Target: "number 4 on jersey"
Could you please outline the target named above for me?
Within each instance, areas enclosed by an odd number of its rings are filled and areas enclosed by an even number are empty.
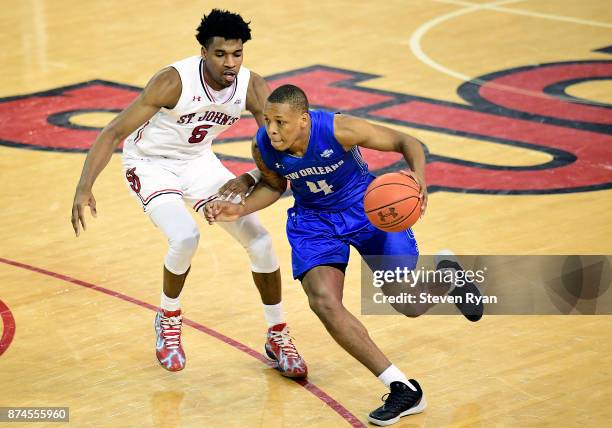
[[[329,194],[333,192],[332,187],[333,189],[333,185],[328,185],[325,180],[320,180],[315,183],[307,181],[306,183],[308,187],[312,193],[317,193],[323,191],[325,195]],[[318,185],[319,187],[316,186]]]

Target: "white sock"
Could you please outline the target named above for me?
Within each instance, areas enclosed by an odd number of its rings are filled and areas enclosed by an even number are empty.
[[[161,297],[161,302],[160,307],[163,309],[167,311],[172,311],[170,312],[176,311],[180,309],[180,302],[179,297],[173,298],[167,297],[163,291],[162,290]]]
[[[269,305],[263,304],[265,318],[269,327],[279,324],[284,322],[284,316],[282,308],[282,301],[277,304],[273,305]]]
[[[414,391],[416,391],[416,389],[408,380],[404,373],[392,363],[388,368],[383,371],[377,378],[388,388],[392,382],[398,381],[403,383],[407,385]]]

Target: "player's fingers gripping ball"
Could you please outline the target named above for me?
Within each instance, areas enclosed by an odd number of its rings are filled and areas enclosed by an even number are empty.
[[[412,176],[395,172],[382,175],[374,180],[367,188],[364,197],[364,208],[368,218],[373,225],[382,230],[390,232],[396,232],[406,230],[416,223],[420,216],[422,199],[420,186]]]

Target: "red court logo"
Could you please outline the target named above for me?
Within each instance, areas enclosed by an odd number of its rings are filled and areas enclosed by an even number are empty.
[[[0,299],[0,320],[2,324],[2,334],[0,337],[0,356],[7,350],[11,343],[14,337],[15,333],[16,325],[15,320],[10,310],[6,304]]]
[[[514,146],[548,154],[552,160],[535,166],[503,166],[503,158],[495,164],[458,159],[450,156],[428,155],[427,175],[430,193],[437,190],[474,193],[537,194],[601,190],[612,187],[612,106],[576,99],[566,93],[567,86],[582,82],[612,78],[612,61],[598,61],[594,60],[544,64],[501,71],[461,84],[457,93],[470,104],[459,104],[405,94],[360,87],[359,83],[378,76],[323,66],[313,66],[269,77],[268,81],[275,87],[287,83],[296,84],[305,90],[315,108],[339,111],[373,120],[402,125],[506,145]],[[0,99],[0,144],[33,149],[82,152],[89,148],[99,129],[75,124],[70,120],[74,115],[92,112],[118,112],[134,99],[140,88],[99,80],[95,80],[29,95]],[[364,150],[364,156],[371,169],[378,174],[403,168],[401,155]],[[254,119],[245,117],[223,134],[214,144],[251,139],[257,129]],[[226,166],[237,174],[253,168],[252,159],[230,156],[220,156]]]

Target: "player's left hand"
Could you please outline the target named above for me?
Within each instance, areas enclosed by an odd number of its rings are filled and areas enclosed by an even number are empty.
[[[411,170],[401,170],[397,172],[399,172],[410,177],[414,179],[420,187],[421,207],[421,213],[420,215],[421,219],[424,215],[427,207],[428,198],[427,187],[424,177]]]
[[[219,196],[221,200],[232,201],[236,196],[240,196],[242,205],[246,197],[246,194],[252,185],[252,179],[248,174],[244,174],[240,176],[230,180],[220,187],[218,191]]]
[[[204,211],[204,215],[209,224],[213,224],[215,222],[229,222],[234,221],[241,217],[245,209],[244,205],[237,204],[217,199],[205,204]]]

